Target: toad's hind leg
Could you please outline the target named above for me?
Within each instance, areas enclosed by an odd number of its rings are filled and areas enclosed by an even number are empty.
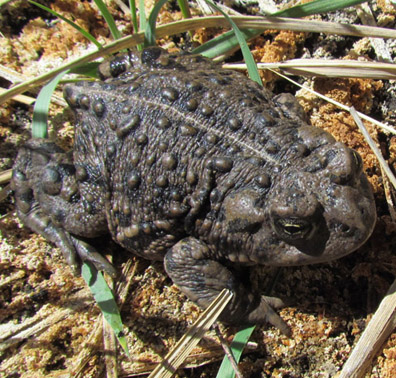
[[[60,248],[69,265],[77,272],[79,264],[77,256],[84,261],[89,260],[100,270],[104,270],[114,275],[115,271],[109,262],[79,237],[94,237],[107,232],[107,227],[101,190],[103,190],[96,180],[92,180],[93,173],[82,167],[75,167],[71,155],[66,153],[53,143],[42,139],[33,139],[20,149],[13,168],[12,188],[15,193],[16,205],[18,216],[24,224]]]
[[[256,296],[243,285],[230,270],[214,259],[213,254],[204,243],[192,237],[188,237],[178,242],[165,256],[165,269],[174,282],[189,298],[205,309],[225,287],[234,293],[232,300],[223,311],[219,318],[222,322],[232,324],[260,324],[268,322],[280,329],[283,334],[290,335],[290,329],[271,307],[283,307],[283,302],[277,298]]]

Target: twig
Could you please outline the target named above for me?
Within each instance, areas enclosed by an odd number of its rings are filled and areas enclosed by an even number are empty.
[[[349,108],[351,114],[368,144],[372,150],[379,162],[382,168],[391,182],[395,189],[396,187],[396,179],[395,177],[374,141],[371,137],[363,123],[360,118],[358,113],[353,106]]]
[[[396,222],[396,212],[394,206],[395,206],[392,199],[391,190],[392,190],[389,179],[387,177],[381,165],[381,172],[383,179],[383,184],[385,195],[385,197],[390,215],[393,222]]]
[[[351,107],[343,104],[335,100],[325,96],[305,86],[303,86],[295,81],[284,75],[274,70],[268,69],[272,72],[294,84],[299,87],[307,91],[328,102],[346,111],[351,111]],[[376,120],[362,113],[354,111],[361,118],[376,125],[385,130],[393,134],[396,134],[396,130],[395,129]],[[377,152],[379,150],[376,148]]]
[[[215,321],[225,307],[231,299],[234,294],[225,288],[222,291],[196,321],[189,330],[179,341],[165,357],[161,363],[157,366],[149,376],[149,378],[168,378],[172,376],[183,362],[191,351],[198,343],[205,333]]]
[[[117,342],[115,334],[112,328],[102,315],[103,328],[103,332],[102,336],[103,338],[104,356],[106,371],[106,378],[118,378],[117,353]],[[108,285],[112,290],[114,292],[115,283],[111,276],[105,273],[104,276]],[[109,259],[112,264],[113,262],[111,255]]]
[[[394,329],[396,325],[396,279],[389,289],[385,297],[380,304],[378,309],[353,350],[349,358],[345,364],[338,378],[362,378],[372,359],[382,345]]]
[[[237,363],[231,349],[230,348],[227,342],[222,335],[218,325],[217,323],[214,323],[212,327],[220,341],[221,345],[231,364],[234,370],[235,374],[237,378],[243,378],[243,376],[239,370]]]

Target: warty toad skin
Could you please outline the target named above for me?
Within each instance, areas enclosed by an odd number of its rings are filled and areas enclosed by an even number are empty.
[[[360,156],[326,132],[307,124],[294,98],[290,95],[276,96],[239,73],[227,70],[201,56],[169,54],[160,48],[149,48],[140,53],[121,55],[99,67],[104,81],[79,83],[66,86],[64,92],[66,100],[75,113],[76,122],[74,149],[67,153],[48,140],[34,139],[21,148],[14,166],[12,184],[15,194],[18,215],[24,224],[58,246],[71,266],[77,270],[79,260],[91,260],[97,267],[114,273],[114,268],[88,244],[88,239],[109,232],[114,240],[130,252],[151,260],[164,260],[166,270],[173,281],[191,299],[203,307],[207,306],[224,287],[236,294],[219,319],[233,323],[261,323],[267,320],[287,333],[287,328],[270,306],[279,307],[281,300],[256,295],[240,281],[236,273],[239,267],[260,264],[284,266],[324,262],[344,256],[361,246],[371,234],[376,217],[372,190],[364,173]]]

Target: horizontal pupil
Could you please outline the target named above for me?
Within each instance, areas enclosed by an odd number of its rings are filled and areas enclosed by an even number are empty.
[[[293,234],[295,234],[302,231],[302,227],[298,225],[283,225],[284,230],[288,233]]]

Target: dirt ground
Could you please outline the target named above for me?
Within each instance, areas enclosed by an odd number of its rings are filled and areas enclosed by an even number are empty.
[[[277,269],[257,266],[250,271],[252,284],[265,290],[276,279],[272,295],[291,300],[291,305],[281,310],[280,314],[293,330],[293,338],[288,338],[272,327],[257,327],[240,364],[244,377],[336,377],[356,342],[396,276],[396,225],[390,216],[384,190],[384,178],[373,154],[349,114],[265,71],[263,75],[265,85],[277,93],[287,91],[296,93],[312,124],[326,130],[362,155],[366,172],[375,192],[378,220],[372,236],[364,246],[349,256],[327,264]],[[82,278],[74,276],[57,249],[22,226],[16,216],[12,195],[0,203],[0,377],[18,378],[51,377],[104,377],[106,351],[102,341],[103,324],[101,316]],[[149,373],[199,315],[200,309],[181,294],[165,273],[161,263],[151,263],[139,258],[128,256],[108,238],[95,241],[103,250],[114,255],[114,262],[129,280],[121,312],[131,356],[129,360],[118,348],[118,368],[120,378]],[[0,7],[0,23],[2,34],[0,41],[1,87],[8,88],[17,76],[24,82],[95,48],[70,26],[53,18],[24,1],[15,1]],[[376,55],[369,41],[365,39],[307,33],[268,31],[249,43],[257,62],[266,62],[305,57],[342,58],[376,60]],[[296,78],[301,83],[394,127],[395,87],[393,82],[367,79],[301,78]],[[31,136],[32,107],[15,100],[0,105],[0,172],[10,169],[19,146]],[[104,21],[91,1],[56,0],[46,4],[91,32],[102,43],[111,42],[111,36]],[[223,355],[219,341],[213,332],[209,332],[187,360],[187,368],[178,372],[178,377],[215,377]],[[53,104],[50,109],[51,128],[49,134],[63,146],[70,146],[73,139],[72,113],[64,106]],[[396,332],[387,341],[374,359],[366,377],[396,377]],[[204,29],[191,34],[178,35],[160,40],[159,44],[172,51],[194,47],[218,34],[220,30]],[[396,160],[396,137],[368,124],[368,128],[392,168]],[[373,7],[379,26],[395,27],[395,9],[387,3],[378,1]],[[131,30],[129,18],[113,2],[109,9],[123,33],[128,34]],[[321,18],[327,20],[353,23],[360,22],[354,9]],[[164,23],[182,18],[175,3],[171,3],[160,15],[160,21]],[[226,338],[231,341],[236,328],[221,328]],[[396,48],[392,40],[386,44],[392,56],[396,57]],[[248,12],[255,13],[258,7],[250,6]],[[229,59],[236,62],[240,57],[238,53]]]

